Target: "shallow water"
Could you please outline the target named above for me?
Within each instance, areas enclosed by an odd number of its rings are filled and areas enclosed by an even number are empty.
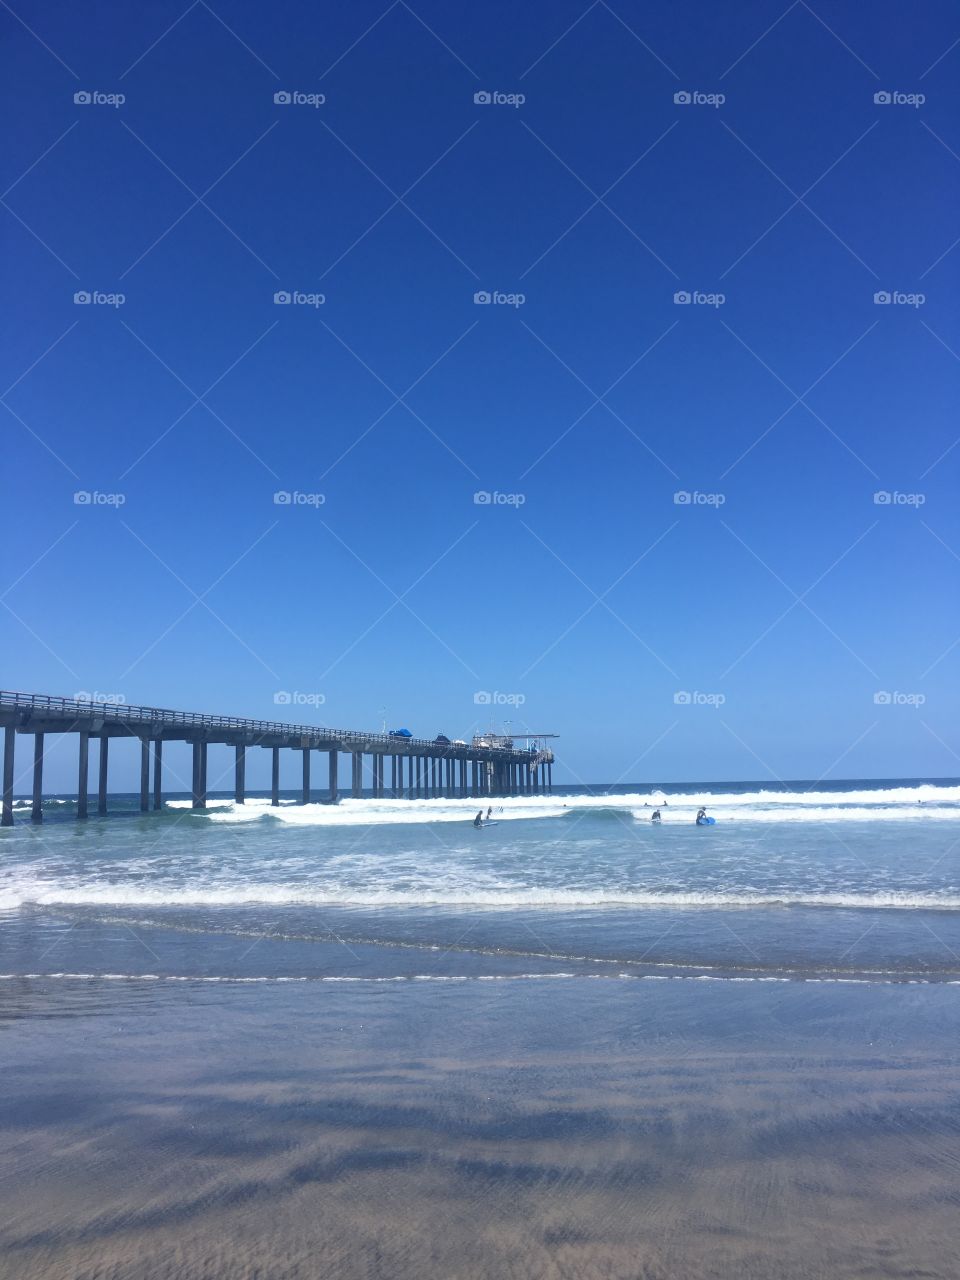
[[[171,800],[162,814],[139,815],[132,797],[121,798],[108,818],[75,822],[70,801],[52,801],[42,827],[24,822],[0,833],[0,908],[6,921],[3,972],[36,972],[47,947],[68,927],[75,936],[56,952],[60,969],[78,944],[78,926],[92,939],[96,925],[173,932],[186,941],[164,953],[171,974],[198,972],[199,954],[219,937],[285,940],[286,948],[258,949],[256,958],[295,954],[305,977],[315,973],[310,944],[336,939],[367,948],[370,976],[391,976],[385,948],[417,949],[425,958],[423,972],[454,972],[461,953],[595,966],[599,973],[626,966],[628,971],[946,981],[960,980],[960,785],[953,782],[792,784],[775,790],[746,784],[649,792],[575,793],[498,801],[498,825],[478,831],[471,826],[477,800],[345,800],[333,805],[214,800],[205,814],[192,812],[186,800]],[[701,803],[718,819],[711,828],[697,828],[692,818]],[[102,970],[87,946],[73,971]],[[649,821],[655,805],[662,806],[663,823]]]
[[[174,800],[161,814],[139,815],[135,797],[111,798],[111,816],[76,822],[70,799],[48,801],[43,825],[0,830],[0,1243],[3,1272],[16,1280],[224,1280],[331,1275],[343,1280],[520,1280],[735,1280],[809,1280],[954,1276],[958,1236],[960,961],[960,783],[722,786],[503,800],[499,826],[473,830],[477,801],[344,801],[340,806],[217,802],[204,814]],[[718,818],[713,828],[692,823],[700,803]],[[649,815],[666,798],[660,827]]]

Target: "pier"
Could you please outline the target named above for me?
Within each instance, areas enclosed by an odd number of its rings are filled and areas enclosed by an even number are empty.
[[[234,748],[234,802],[243,805],[246,795],[246,763],[248,749],[271,750],[271,804],[279,805],[280,752],[288,749],[301,755],[302,775],[299,804],[313,801],[311,770],[314,752],[327,757],[327,803],[339,801],[340,753],[350,756],[350,796],[361,798],[366,756],[373,798],[481,798],[551,793],[553,753],[542,741],[557,735],[529,735],[535,746],[516,749],[509,739],[488,736],[470,744],[188,712],[122,704],[106,704],[46,695],[0,691],[0,722],[4,736],[2,826],[12,826],[17,736],[33,736],[31,819],[42,822],[44,743],[46,734],[77,734],[78,742],[77,819],[88,817],[91,738],[96,742],[95,765],[97,769],[96,812],[107,814],[110,739],[134,738],[140,741],[140,811],[163,808],[163,743],[173,741],[192,745],[192,807],[203,810],[207,801],[208,748],[217,744]]]

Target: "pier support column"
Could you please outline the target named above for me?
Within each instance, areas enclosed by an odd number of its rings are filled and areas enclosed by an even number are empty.
[[[331,803],[337,803],[339,798],[338,791],[338,753],[335,749],[328,752],[328,758],[329,766],[328,770],[329,782],[329,799]]]
[[[153,811],[161,811],[163,807],[162,794],[162,739],[158,738],[153,742]]]
[[[461,759],[459,763],[460,769],[460,794],[462,798],[466,798],[468,794],[467,783],[467,763],[466,759]]]
[[[139,805],[141,813],[149,811],[150,794],[149,789],[149,764],[150,760],[149,747],[149,739],[141,737],[140,785],[140,796]]]
[[[33,789],[31,819],[37,823],[42,822],[42,782],[44,733],[35,733],[34,740]]]
[[[272,750],[271,775],[271,807],[279,807],[279,784],[280,762],[280,748],[275,746]]]
[[[100,816],[107,814],[107,794],[108,772],[109,738],[103,734],[100,738],[99,754],[98,797],[97,811]]]
[[[391,793],[394,799],[397,797],[398,785],[398,776],[397,765],[398,757],[395,755],[391,755]]]
[[[310,748],[302,748],[302,787],[301,804],[306,805],[310,803],[311,792],[310,757]]]
[[[422,757],[418,755],[416,758],[416,793],[417,798],[421,798],[423,792],[424,778],[424,762]]]
[[[546,766],[547,770],[547,790],[548,794],[552,794],[552,761],[549,761]]]
[[[198,741],[193,743],[193,785],[192,808],[201,810],[206,808],[207,747],[207,742]]]
[[[238,743],[235,748],[235,803],[241,805],[245,804],[245,763],[246,749],[244,745]]]
[[[88,792],[89,731],[81,731],[79,737],[78,781],[77,794],[77,819],[87,818]]]
[[[7,725],[4,730],[3,790],[2,807],[2,817],[0,825],[7,826],[13,825],[13,795],[16,731],[14,725]]]
[[[354,798],[361,798],[362,792],[362,752],[353,752],[352,755],[353,766],[352,771],[352,793]]]

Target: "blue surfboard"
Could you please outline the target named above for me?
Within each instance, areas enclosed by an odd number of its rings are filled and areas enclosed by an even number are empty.
[[[697,825],[715,825],[716,821],[713,817],[705,817],[697,821]]]

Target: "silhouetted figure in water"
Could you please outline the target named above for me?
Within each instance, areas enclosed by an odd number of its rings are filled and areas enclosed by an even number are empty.
[[[473,821],[474,828],[481,828],[483,824],[483,811],[478,811],[478,812]]]
[[[661,815],[660,808],[654,811],[651,817],[651,822],[658,824],[661,822]]]

